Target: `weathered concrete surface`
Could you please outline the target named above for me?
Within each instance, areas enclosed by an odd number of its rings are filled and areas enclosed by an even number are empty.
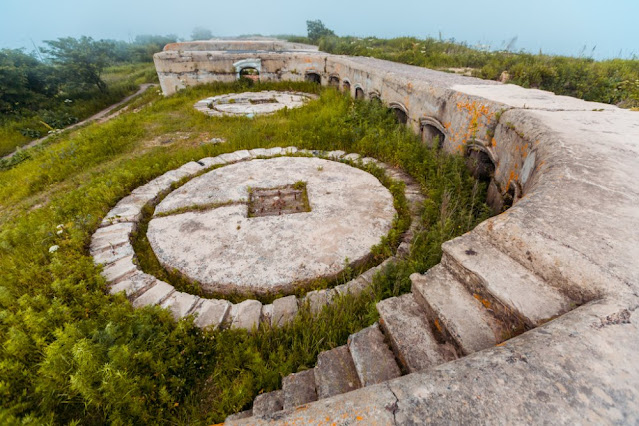
[[[298,108],[304,106],[312,97],[311,95],[302,93],[275,91],[263,91],[259,92],[255,92],[233,93],[210,97],[197,102],[194,106],[197,110],[210,116],[249,116],[270,114],[285,108],[290,109]]]
[[[293,157],[281,157],[267,160],[255,160],[229,165],[212,171],[192,180],[166,197],[156,208],[156,217],[150,221],[147,235],[151,245],[160,262],[166,267],[176,269],[202,285],[204,289],[224,292],[247,291],[264,294],[295,290],[295,285],[321,277],[334,277],[345,267],[347,258],[350,263],[359,262],[367,257],[371,249],[391,228],[395,213],[391,194],[375,177],[363,171],[341,163],[317,158]],[[247,203],[250,188],[275,188],[298,182],[305,181],[311,212],[247,218]],[[202,207],[209,209],[182,213],[186,209]],[[177,214],[159,217],[172,211]]]
[[[452,423],[637,423],[639,419],[639,365],[633,360],[639,343],[636,313],[639,278],[639,195],[636,187],[639,159],[639,114],[538,91],[373,59],[302,53],[224,53],[206,58],[206,52],[157,54],[156,65],[166,93],[203,81],[233,81],[232,64],[247,57],[261,58],[264,79],[301,80],[306,70],[319,70],[323,84],[329,77],[337,78],[341,87],[376,94],[385,104],[405,112],[408,125],[417,132],[428,122],[444,134],[443,151],[464,153],[470,147],[482,151],[496,167],[491,187],[498,198],[511,193],[515,204],[507,212],[481,224],[475,231],[489,240],[498,249],[577,302],[598,300],[507,342],[505,346],[489,349],[428,371],[311,404],[302,412],[289,411],[277,417],[281,423],[316,424],[327,421],[407,424],[423,422]]]

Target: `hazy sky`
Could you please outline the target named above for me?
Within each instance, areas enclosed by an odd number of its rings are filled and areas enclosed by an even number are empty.
[[[325,0],[319,1],[297,0],[260,1],[254,0],[41,0],[0,0],[0,48],[26,47],[32,49],[31,39],[38,45],[43,40],[67,36],[91,35],[95,38],[128,39],[138,34],[175,34],[186,39],[196,25],[208,28],[216,35],[229,36],[252,33],[271,34],[306,34],[306,19],[320,19],[339,35],[391,37],[405,35],[442,37],[500,48],[514,37],[518,37],[515,48],[530,51],[590,56],[594,47],[594,58],[639,56],[639,0],[420,0],[389,1],[367,0]]]

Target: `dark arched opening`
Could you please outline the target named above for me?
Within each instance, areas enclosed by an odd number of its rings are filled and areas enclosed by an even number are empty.
[[[340,81],[339,77],[335,76],[330,76],[329,79],[329,86],[338,88],[340,83]]]
[[[445,141],[445,135],[440,129],[433,125],[424,123],[422,126],[422,141],[429,146],[434,147],[441,148]]]
[[[495,169],[495,165],[488,153],[481,149],[475,146],[468,147],[467,156],[467,165],[472,174],[476,179],[488,182],[491,180],[494,175]]]
[[[312,72],[308,72],[307,74],[306,72],[305,79],[306,81],[314,83],[321,84],[321,77],[318,73]]]
[[[241,69],[239,73],[240,79],[246,79],[254,81],[259,81],[259,71],[255,68],[251,67],[248,67]]]
[[[399,124],[407,124],[408,120],[408,116],[406,111],[399,107],[395,106],[395,107],[391,106],[390,110],[391,109],[395,116],[396,120]]]
[[[350,82],[347,81],[343,81],[342,88],[343,92],[349,93],[350,95],[351,90],[351,86]]]
[[[355,99],[358,99],[363,100],[365,97],[363,89],[361,87],[357,87],[355,90]]]

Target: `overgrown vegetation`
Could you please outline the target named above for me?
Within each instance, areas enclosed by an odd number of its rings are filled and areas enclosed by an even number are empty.
[[[382,106],[355,101],[327,88],[320,97],[303,108],[250,119],[241,117],[211,118],[192,109],[195,101],[212,95],[247,90],[289,90],[319,92],[319,87],[308,83],[261,84],[250,87],[242,84],[200,86],[164,99],[153,90],[133,101],[138,113],[126,113],[104,124],[94,124],[47,142],[26,161],[7,171],[0,171],[0,268],[2,275],[0,291],[0,422],[4,424],[22,423],[43,424],[211,424],[248,405],[259,392],[276,388],[283,375],[313,366],[319,352],[345,343],[347,336],[376,320],[375,301],[410,290],[409,273],[426,270],[441,259],[440,243],[470,229],[488,216],[484,188],[470,177],[461,158],[442,155],[423,146],[415,135],[395,124],[394,119]],[[421,219],[423,230],[415,236],[412,256],[376,278],[374,291],[356,299],[344,299],[314,319],[305,309],[293,323],[283,328],[265,328],[254,334],[233,330],[212,332],[198,330],[189,318],[175,323],[168,312],[157,307],[134,310],[124,296],[107,296],[105,282],[88,253],[89,238],[109,209],[136,187],[188,161],[242,149],[292,145],[300,148],[353,151],[401,166],[418,180],[428,199]],[[215,136],[227,139],[226,145],[202,144]]]
[[[45,42],[48,47],[29,54],[21,49],[0,49],[0,157],[8,154],[28,142],[78,122],[133,93],[141,83],[155,82],[157,78],[152,62],[152,54],[161,50],[165,44],[175,40],[175,36],[156,36],[142,35],[129,43],[111,40],[94,40],[89,37],[73,38],[62,38]]]
[[[571,57],[521,52],[515,52],[508,50],[496,51],[474,48],[464,43],[433,38],[421,39],[413,37],[402,37],[390,39],[348,37],[338,37],[320,21],[307,21],[308,37],[286,37],[292,41],[318,44],[321,50],[331,53],[358,56],[366,56],[435,69],[460,72],[486,79],[505,81],[528,88],[537,88],[586,100],[618,105],[625,108],[639,107],[639,59],[612,59],[598,62],[588,57]]]

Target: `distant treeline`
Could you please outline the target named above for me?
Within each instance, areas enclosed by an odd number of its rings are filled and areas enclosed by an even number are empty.
[[[160,51],[166,44],[178,40],[176,35],[159,36],[151,35],[139,35],[131,42],[111,40],[95,40],[90,37],[73,38],[69,37],[44,42],[45,46],[29,54],[22,49],[0,49],[0,113],[5,119],[9,116],[24,116],[35,110],[40,110],[58,106],[60,98],[68,103],[92,88],[104,94],[108,89],[108,85],[103,78],[103,72],[108,66],[152,61],[153,53]]]

